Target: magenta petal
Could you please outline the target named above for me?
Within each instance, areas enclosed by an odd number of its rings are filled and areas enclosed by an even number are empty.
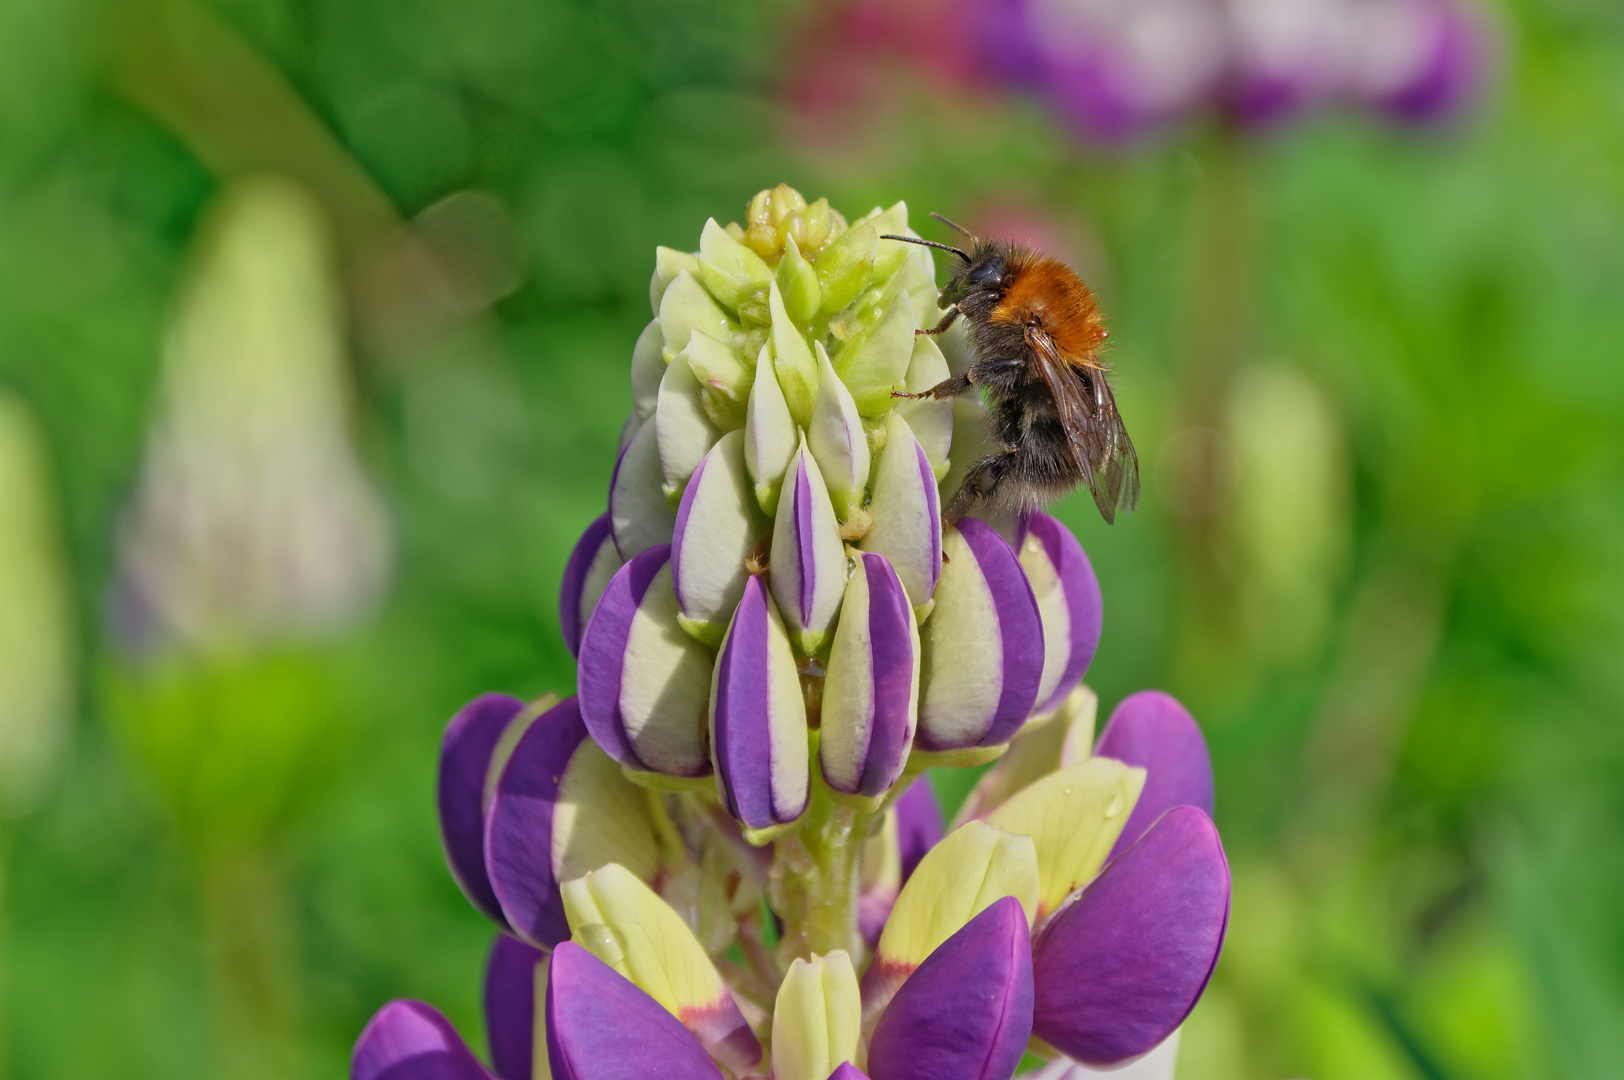
[[[552,860],[552,823],[559,782],[573,754],[587,736],[575,696],[556,705],[534,721],[518,741],[499,778],[485,818],[485,858],[493,890],[513,930],[532,944],[548,947],[570,936]]]
[[[1042,674],[1045,649],[1041,618],[1032,589],[1011,547],[993,527],[978,519],[966,517],[958,522],[959,531],[975,556],[990,590],[998,613],[1003,662],[1002,692],[994,715],[978,746],[992,746],[1007,742],[1032,714]]]
[[[906,882],[923,857],[943,836],[942,814],[927,777],[922,776],[895,802],[902,881]]]
[[[491,1080],[491,1074],[474,1057],[450,1023],[433,1007],[418,1001],[396,1000],[388,1003],[375,1014],[363,1030],[353,1049],[350,1080]]]
[[[828,1080],[871,1080],[868,1076],[849,1062],[844,1062],[830,1074]]]
[[[648,768],[638,757],[621,721],[620,706],[621,682],[626,648],[633,620],[646,592],[670,558],[670,544],[659,544],[639,553],[617,571],[605,590],[584,631],[578,661],[578,683],[581,713],[594,740],[615,761],[640,769]]]
[[[566,941],[552,953],[545,999],[546,1040],[553,1080],[644,1080],[657,1076],[666,1080],[717,1080],[722,1074],[695,1036],[650,996],[580,946]]]
[[[496,745],[507,726],[525,707],[522,701],[504,694],[485,694],[469,703],[449,721],[442,742],[437,783],[437,805],[442,842],[451,873],[473,906],[505,927],[507,923],[488,877],[484,854],[484,798],[490,761]]]
[[[530,1080],[533,1066],[533,1045],[535,1014],[534,990],[536,965],[546,961],[547,954],[507,934],[501,934],[496,939],[487,963],[483,999],[490,1053],[494,1070],[504,1080]]]
[[[809,791],[809,768],[805,754],[806,720],[798,695],[787,713],[773,697],[772,615],[766,584],[760,576],[750,576],[716,663],[711,751],[727,811],[749,828],[759,830],[794,821],[806,808]],[[785,674],[794,689],[795,674],[786,636],[779,632]],[[785,729],[797,753],[782,761],[778,756],[787,739],[775,738],[776,729]]]
[[[1114,847],[1111,858],[1133,844],[1166,810],[1179,805],[1195,806],[1210,817],[1214,811],[1214,779],[1207,747],[1196,721],[1176,699],[1160,691],[1140,691],[1123,700],[1113,712],[1094,751],[1095,755],[1119,760],[1130,766],[1146,768],[1146,782],[1138,801]]]
[[[903,984],[878,1021],[870,1046],[867,1069],[873,1080],[1006,1080],[1013,1075],[1031,1035],[1034,996],[1031,946],[1025,916],[1017,899],[1008,896],[993,903],[930,954]]]
[[[1230,874],[1216,827],[1201,810],[1183,805],[1168,811],[1137,843],[1112,862],[1090,885],[1066,900],[1034,942],[1033,974],[1036,991],[1033,1032],[1067,1055],[1088,1065],[1108,1065],[1149,1052],[1181,1024],[1203,992],[1218,959],[1227,923],[1230,895]]]
[[[1103,604],[1097,577],[1080,543],[1068,529],[1053,517],[1040,511],[1033,514],[1023,523],[1022,534],[1035,536],[1057,569],[1069,617],[1069,660],[1058,685],[1046,700],[1038,703],[1035,711],[1041,713],[1054,709],[1065,699],[1084,677],[1098,646],[1102,634]]]
[[[581,638],[590,610],[583,610],[586,589],[595,568],[603,574],[605,566],[619,566],[619,557],[614,545],[610,517],[606,512],[588,526],[569,557],[560,589],[559,604],[559,619],[564,644],[572,657],[577,657]]]

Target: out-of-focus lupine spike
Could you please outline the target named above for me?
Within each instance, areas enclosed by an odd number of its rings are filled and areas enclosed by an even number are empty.
[[[641,988],[690,1030],[711,1055],[736,1073],[746,1073],[761,1060],[761,1048],[701,944],[678,914],[626,868],[612,863],[562,886],[563,897],[573,940]],[[549,1001],[555,1000],[549,985]]]
[[[532,1080],[532,1069],[535,1058],[536,986],[538,972],[545,972],[547,953],[504,933],[497,936],[487,963],[483,994],[483,1005],[493,1070],[504,1080]]]
[[[1145,782],[1145,771],[1108,758],[1095,757],[1047,776],[1017,794],[985,818],[989,825],[1031,837],[1036,847],[1040,880],[1038,919],[1055,910],[1073,890],[1090,880],[1099,871],[1134,807]]]
[[[598,599],[614,573],[623,564],[614,543],[609,515],[605,513],[588,526],[569,557],[560,589],[559,606],[560,626],[565,646],[573,658],[578,655],[581,634]]]
[[[920,776],[896,802],[889,812],[896,820],[902,881],[906,883],[924,857],[943,837],[943,825],[941,808],[927,778]]]
[[[552,952],[544,1001],[547,1054],[552,1080],[632,1080],[644,1077],[659,1077],[663,1080],[721,1080],[721,1071],[695,1036],[654,998],[580,945],[566,941]]]
[[[1196,806],[1210,817],[1214,811],[1214,782],[1209,754],[1201,730],[1187,710],[1177,700],[1164,692],[1148,690],[1129,695],[1113,711],[1094,752],[1099,756],[1113,758],[1146,770],[1145,786],[1112,851],[1112,857],[1136,841],[1167,810],[1180,805]]]
[[[826,1080],[834,1067],[857,1057],[862,1011],[857,978],[848,953],[837,949],[822,957],[794,959],[777,992],[772,1025],[772,1080]]]
[[[688,362],[691,345],[677,355],[666,368],[658,394],[658,406],[655,415],[660,468],[663,479],[662,492],[668,506],[676,507],[695,469],[722,434],[704,409],[701,383]],[[696,332],[695,341],[705,338],[704,332]]]
[[[837,519],[816,460],[803,439],[784,479],[770,548],[771,590],[799,655],[810,656],[819,653],[826,643],[846,589],[847,561]]]
[[[658,416],[651,416],[641,426],[629,445],[620,453],[611,479],[608,509],[615,546],[622,560],[628,561],[648,548],[670,542],[675,522],[675,510],[665,499],[657,439]]]
[[[914,739],[919,693],[919,639],[907,593],[885,556],[866,552],[856,556],[856,567],[846,587],[824,686],[819,757],[823,776],[834,793],[854,797],[872,810],[902,773]]]
[[[804,700],[790,641],[761,576],[750,576],[723,641],[715,669],[710,701],[710,740],[719,796],[728,812],[744,826],[753,842],[765,843],[779,829],[796,821],[807,807],[810,784],[808,735]]]
[[[966,1080],[1006,1080],[1013,1075],[1031,1037],[1034,995],[1031,944],[1026,916],[1019,902],[1007,896],[991,904],[934,950],[906,980],[877,1022],[868,1050],[867,1069],[874,1080],[933,1080],[944,1077]]]
[[[851,394],[834,370],[820,341],[814,344],[819,374],[808,435],[808,444],[822,471],[837,517],[843,522],[848,521],[854,508],[861,509],[871,464],[870,448],[860,415]]]
[[[1101,637],[1103,608],[1097,577],[1079,542],[1067,528],[1051,516],[1040,511],[1031,515],[1019,530],[1017,548],[1020,564],[1030,584],[1042,618],[1045,658],[1035,712],[1042,714],[1058,707],[1084,677]]]
[[[744,433],[736,430],[722,437],[700,462],[683,495],[677,517],[671,551],[671,570],[683,628],[709,646],[719,645],[750,576],[747,564],[763,543],[770,524],[755,506],[744,458]]]
[[[869,1030],[903,982],[932,951],[988,906],[1006,896],[1018,900],[1029,924],[1036,907],[1039,889],[1037,852],[1031,837],[1004,832],[979,822],[972,822],[954,831],[925,855],[899,895],[862,982],[865,1028]]]
[[[872,521],[859,546],[865,551],[882,554],[891,562],[915,609],[929,604],[931,595],[942,572],[942,536],[939,498],[936,480],[929,458],[904,418],[894,411],[886,417],[884,429],[886,440],[875,471],[871,509]]]
[[[756,366],[756,376],[748,401],[745,425],[745,462],[753,483],[757,503],[770,518],[776,515],[782,483],[791,466],[801,438],[791,416],[772,361],[770,345],[763,345]]]
[[[442,743],[437,781],[437,807],[443,847],[451,873],[472,905],[504,927],[507,923],[489,877],[484,850],[484,824],[488,779],[494,755],[504,733],[525,709],[521,700],[504,694],[484,694],[463,708],[449,721]]]
[[[642,552],[615,573],[596,608],[582,638],[578,674],[580,711],[593,738],[605,752],[632,771],[698,779],[711,773],[706,744],[707,713],[713,662],[713,652],[681,629],[672,581],[669,546],[661,545]]]
[[[1022,727],[1035,704],[1044,665],[1044,640],[1041,619],[1033,591],[1008,544],[986,522],[966,517],[944,534],[944,562],[931,614],[921,627],[922,667],[918,732],[919,748],[932,752],[996,746],[1007,742]]]
[[[1055,913],[1034,942],[1034,1034],[1069,1056],[1091,1066],[1116,1063],[1151,1050],[1183,1022],[1209,980],[1221,949],[1229,916],[1230,872],[1215,826],[1201,810],[1187,806],[1170,809],[1145,835]]]
[[[1098,697],[1085,685],[1079,684],[1044,723],[1024,731],[1012,742],[1009,750],[993,767],[983,774],[962,805],[955,819],[956,823],[984,817],[1017,793],[1046,776],[1091,757]]]
[[[351,1080],[493,1080],[492,1074],[481,1065],[449,1022],[433,1007],[419,1001],[397,1000],[387,1004],[373,1016],[358,1039],[353,1052],[350,1072]]]
[[[589,738],[574,696],[548,710],[527,727],[499,775],[484,820],[484,855],[494,893],[500,902],[505,924],[531,943],[547,948],[570,936],[558,884],[608,861],[620,862],[645,881],[653,879],[659,865],[658,840],[645,793],[632,786]]]

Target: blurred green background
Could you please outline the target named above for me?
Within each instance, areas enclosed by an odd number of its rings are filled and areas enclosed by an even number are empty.
[[[1175,692],[1204,723],[1218,774],[1218,820],[1236,877],[1230,936],[1212,987],[1184,1030],[1181,1077],[1624,1077],[1624,80],[1624,17],[1610,0],[1520,0],[1497,6],[1503,56],[1488,101],[1456,127],[1406,132],[1335,114],[1254,139],[1212,126],[1111,153],[1081,149],[1037,106],[891,65],[841,112],[817,112],[785,88],[849,61],[810,5],[618,0],[220,0],[210,3],[7,0],[0,12],[0,729],[8,794],[0,831],[0,1075],[11,1077],[340,1076],[364,1019],[391,996],[434,1000],[478,1044],[480,976],[492,932],[445,873],[432,806],[437,739],[455,708],[486,689],[533,696],[574,682],[554,614],[564,557],[605,499],[656,243],[692,250],[705,218],[737,219],[752,192],[784,180],[855,215],[880,202],[1033,231],[1084,269],[1110,312],[1119,397],[1146,471],[1141,511],[1107,528],[1084,496],[1057,508],[1087,546],[1106,595],[1106,635],[1089,677],[1105,709],[1141,686]],[[128,608],[121,551],[142,528],[140,491],[178,392],[161,375],[190,311],[271,301],[251,274],[225,302],[188,293],[242,177],[269,172],[297,181],[290,227],[260,226],[299,251],[299,222],[316,221],[310,266],[332,266],[344,315],[314,305],[304,330],[269,309],[268,338],[336,343],[327,398],[354,448],[308,473],[365,477],[392,535],[355,603],[308,624],[275,612],[255,622],[156,633]],[[226,484],[251,539],[276,497]]]

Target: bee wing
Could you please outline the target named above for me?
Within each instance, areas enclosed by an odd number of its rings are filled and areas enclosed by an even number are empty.
[[[1079,368],[1063,356],[1051,337],[1039,327],[1027,327],[1025,337],[1039,361],[1039,367],[1054,398],[1059,416],[1069,438],[1071,450],[1105,522],[1112,523],[1117,509],[1130,512],[1139,504],[1140,484],[1137,455],[1120,416],[1102,368]]]

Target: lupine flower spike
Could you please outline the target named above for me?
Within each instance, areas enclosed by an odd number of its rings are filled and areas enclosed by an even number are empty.
[[[778,1080],[1008,1080],[1029,1048],[1063,1068],[1115,1065],[1167,1046],[1206,985],[1222,945],[1229,904],[1228,868],[1213,820],[1213,778],[1199,727],[1174,698],[1148,691],[1121,702],[1094,743],[1095,695],[1082,683],[1103,628],[1100,584],[1077,538],[1047,513],[999,528],[970,516],[943,530],[957,447],[975,453],[979,407],[895,399],[891,391],[935,384],[951,369],[931,338],[913,333],[940,318],[930,251],[881,237],[910,234],[902,203],[853,220],[782,185],[754,197],[742,223],[704,225],[697,252],[657,252],[650,323],[632,352],[632,413],[601,517],[587,526],[563,573],[559,626],[580,667],[575,695],[529,703],[497,693],[478,698],[451,720],[441,751],[438,799],[447,864],[471,903],[498,927],[484,990],[491,1066],[480,1063],[438,1011],[417,1001],[385,1004],[356,1043],[355,1080],[774,1077]],[[925,769],[994,761],[947,833]]]

